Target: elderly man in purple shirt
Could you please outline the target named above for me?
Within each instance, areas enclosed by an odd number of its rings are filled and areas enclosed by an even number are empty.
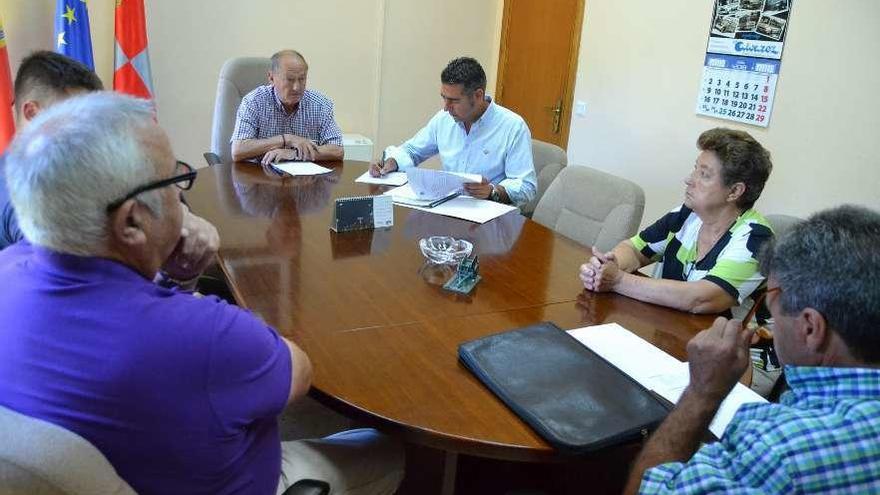
[[[271,56],[271,67],[267,74],[269,84],[257,87],[243,98],[238,110],[235,127],[231,140],[232,159],[241,160],[260,157],[263,164],[289,160],[341,160],[344,156],[342,133],[335,120],[332,101],[323,94],[306,88],[309,67],[303,56],[295,50],[282,50]]]
[[[316,440],[279,442],[277,418],[286,405],[307,392],[311,379],[311,364],[305,353],[252,314],[212,297],[197,297],[181,289],[152,283],[161,267],[180,254],[184,212],[179,195],[195,181],[195,171],[174,158],[167,135],[157,126],[147,102],[111,93],[97,93],[71,98],[43,112],[15,139],[7,160],[6,180],[25,240],[0,253],[0,405],[72,430],[93,443],[139,494],[276,494],[303,477],[329,481],[335,493],[393,493],[402,477],[402,454],[396,446],[373,430],[355,430]]]

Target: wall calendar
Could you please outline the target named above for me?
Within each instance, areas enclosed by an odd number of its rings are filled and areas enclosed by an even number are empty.
[[[696,109],[697,114],[764,127],[768,126],[773,105],[784,43],[792,0],[716,0],[703,69],[703,73]]]

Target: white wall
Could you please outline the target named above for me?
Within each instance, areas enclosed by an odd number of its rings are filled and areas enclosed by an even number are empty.
[[[334,99],[337,120],[344,131],[361,133],[375,140],[377,148],[410,137],[439,107],[439,73],[451,57],[469,53],[482,61],[493,86],[496,71],[498,35],[502,0],[446,0],[442,3],[428,0],[267,0],[248,2],[236,0],[149,0],[145,1],[150,53],[160,123],[169,133],[177,155],[195,165],[204,164],[200,154],[209,148],[217,76],[224,60],[236,56],[267,56],[281,48],[298,48],[310,62],[309,85]],[[55,0],[0,0],[0,10],[6,30],[12,71],[16,71],[21,59],[33,49],[51,49]],[[115,0],[88,0],[96,70],[108,88],[112,86]]]
[[[643,0],[592,0],[586,6],[575,98],[587,102],[588,115],[572,119],[568,153],[570,162],[590,166],[629,178],[645,188],[647,205],[643,223],[650,223],[683,199],[683,176],[690,171],[696,154],[695,141],[701,131],[721,125],[749,131],[773,153],[774,171],[757,206],[763,213],[785,213],[803,216],[823,208],[850,201],[880,210],[880,159],[874,148],[880,134],[880,67],[875,63],[880,47],[876,26],[880,18],[880,3],[875,0],[849,0],[845,2],[794,1],[770,127],[765,129],[694,115],[712,8],[712,1],[669,0],[661,7],[647,9]]]

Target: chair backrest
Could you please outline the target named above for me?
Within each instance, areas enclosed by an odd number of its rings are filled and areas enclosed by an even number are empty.
[[[768,214],[766,218],[770,224],[774,231],[774,233],[777,238],[782,236],[798,223],[804,221],[801,218],[783,214]]]
[[[243,97],[258,86],[268,83],[266,75],[270,65],[270,59],[263,57],[240,57],[228,60],[221,69],[218,82],[212,128],[211,152],[217,155],[223,163],[228,163],[232,162],[230,140],[235,125],[237,112]]]
[[[10,409],[0,406],[0,493],[7,495],[134,495],[134,491],[117,473],[109,462],[96,447],[75,433],[48,422],[21,414]]]
[[[534,199],[521,208],[521,212],[528,217],[532,216],[533,212],[541,198],[562,168],[567,165],[567,153],[561,148],[553,144],[533,139],[532,144],[533,163],[537,177],[537,193]]]
[[[644,210],[644,193],[641,187],[628,180],[584,166],[565,166],[557,176],[544,195],[535,210],[533,219],[545,226],[584,245],[596,247],[604,251],[610,250],[619,242],[635,234],[640,224]]]

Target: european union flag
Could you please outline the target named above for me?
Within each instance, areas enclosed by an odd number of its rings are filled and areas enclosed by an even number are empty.
[[[55,51],[79,61],[94,71],[93,53],[92,49],[88,14],[86,0],[57,0],[56,14],[54,19],[55,35]]]

